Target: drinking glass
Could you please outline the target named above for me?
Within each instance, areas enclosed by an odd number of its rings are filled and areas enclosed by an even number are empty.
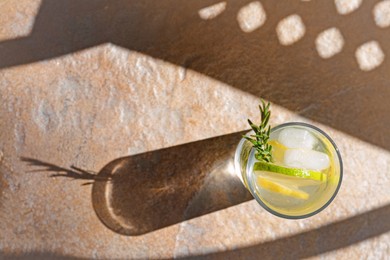
[[[333,140],[323,131],[317,127],[306,123],[298,122],[291,122],[279,125],[271,129],[269,143],[273,143],[273,157],[279,161],[270,164],[285,167],[283,159],[286,160],[287,154],[309,154],[298,159],[305,161],[306,164],[311,165],[318,154],[328,156],[328,167],[320,171],[322,175],[326,177],[324,180],[318,180],[308,179],[304,177],[290,176],[276,172],[258,171],[254,171],[254,165],[257,161],[255,157],[255,150],[251,142],[244,138],[242,138],[237,147],[234,160],[235,166],[235,172],[245,186],[260,205],[269,212],[279,217],[291,219],[297,219],[309,217],[314,215],[325,209],[334,199],[341,185],[343,173],[342,159],[339,150]],[[309,150],[305,147],[299,149],[286,147],[279,143],[279,139],[287,140],[287,142],[293,142],[298,137],[294,136],[288,136],[288,133],[298,133],[302,136],[308,137],[313,144],[312,150]],[[249,132],[247,135],[253,134],[253,132]],[[311,154],[315,155],[311,159]]]

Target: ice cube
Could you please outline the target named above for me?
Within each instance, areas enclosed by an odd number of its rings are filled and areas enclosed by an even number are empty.
[[[320,171],[329,167],[330,165],[330,160],[328,155],[324,153],[312,150],[306,149],[290,149],[285,152],[284,157],[284,165],[291,167],[308,169]]]
[[[279,134],[279,139],[278,137],[279,142],[289,148],[303,148],[312,149],[316,143],[316,138],[308,131],[303,129],[293,128],[286,128],[288,129],[283,129]]]

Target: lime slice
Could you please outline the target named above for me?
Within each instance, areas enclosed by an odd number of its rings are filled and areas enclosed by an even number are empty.
[[[300,199],[306,200],[309,198],[309,194],[303,191],[296,189],[288,187],[279,183],[274,182],[267,178],[258,176],[257,180],[257,184],[264,189],[284,195]]]
[[[308,179],[320,181],[325,181],[327,180],[327,176],[321,172],[317,171],[295,168],[286,167],[278,165],[272,163],[262,162],[256,162],[253,169],[255,172],[258,171],[266,171],[278,173],[286,175],[298,177]]]

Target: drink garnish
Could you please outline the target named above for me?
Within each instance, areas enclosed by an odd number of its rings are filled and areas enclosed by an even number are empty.
[[[274,159],[272,155],[272,141],[268,142],[270,135],[271,127],[268,125],[271,113],[270,108],[270,104],[268,101],[267,105],[261,98],[261,104],[259,107],[261,118],[261,122],[258,127],[248,118],[248,122],[254,133],[248,136],[244,136],[244,138],[251,142],[255,150],[255,158],[259,161],[254,164],[254,171],[265,171],[278,173],[286,175],[319,181],[327,181],[327,175],[319,171],[298,168],[288,167],[283,166],[273,163]]]
[[[288,148],[276,140],[274,138],[273,140],[269,140],[268,143],[269,144],[272,146],[272,162],[275,163],[282,163],[284,159],[284,155]]]
[[[286,186],[282,184],[275,182],[268,178],[264,177],[258,177],[257,180],[258,185],[267,190],[278,193],[283,195],[292,197],[300,199],[306,200],[309,198],[309,194],[301,190]]]
[[[249,118],[248,123],[254,132],[255,133],[249,136],[244,136],[244,138],[251,142],[256,150],[255,154],[255,158],[259,161],[272,162],[272,146],[268,142],[270,134],[271,127],[269,126],[267,127],[270,118],[271,112],[269,109],[271,103],[265,104],[264,100],[260,99],[262,104],[259,107],[261,118],[261,122],[259,126],[255,125]]]
[[[254,164],[254,168],[252,169],[256,172],[257,171],[266,171],[278,173],[290,176],[293,176],[308,179],[319,181],[324,181],[324,183],[327,179],[327,175],[319,171],[310,170],[298,168],[287,167],[271,163],[263,162],[259,161]]]

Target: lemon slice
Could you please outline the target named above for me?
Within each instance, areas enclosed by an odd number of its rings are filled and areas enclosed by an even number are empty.
[[[286,175],[298,177],[308,179],[320,181],[326,181],[327,179],[327,175],[322,173],[322,172],[304,169],[287,167],[265,162],[256,162],[253,167],[254,172],[259,171],[265,171],[278,173]]]
[[[272,155],[275,162],[283,162],[284,154],[285,152],[288,148],[276,140],[269,140],[268,142],[272,147]]]
[[[291,188],[281,184],[274,182],[267,178],[258,176],[260,177],[257,177],[257,184],[264,189],[284,195],[300,199],[306,200],[309,198],[309,194],[303,191],[296,189]]]
[[[274,172],[270,172],[263,171],[255,173],[255,176],[259,176],[267,178],[272,181],[284,185],[289,186],[293,185],[295,187],[301,189],[299,188],[310,186],[317,186],[321,184],[323,182],[321,182],[314,180],[285,175]],[[328,178],[329,180],[329,175]]]

